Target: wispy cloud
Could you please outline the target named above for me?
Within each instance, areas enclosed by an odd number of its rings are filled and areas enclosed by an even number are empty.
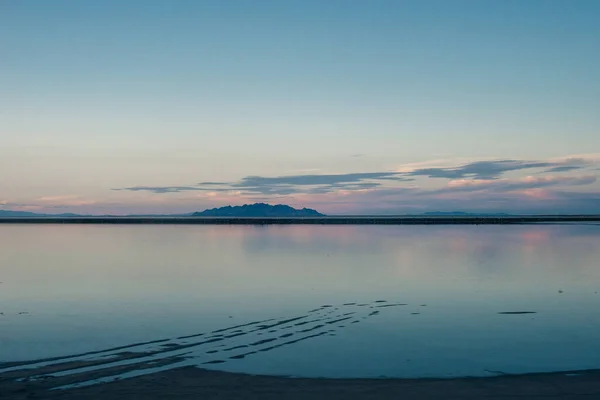
[[[62,207],[69,206],[77,207],[95,204],[97,201],[92,199],[88,199],[77,195],[64,195],[60,196],[45,196],[38,198],[35,202],[45,207],[58,206]]]
[[[306,192],[317,192],[324,193],[342,189],[347,190],[359,190],[367,187],[372,188],[380,186],[386,181],[404,182],[414,180],[395,172],[374,172],[370,173],[361,173],[309,175],[297,175],[273,177],[249,176],[244,178],[239,182],[233,183],[229,186],[252,193],[269,194],[290,194]]]
[[[155,193],[159,194],[170,193],[176,193],[190,191],[202,191],[206,192],[225,191],[229,191],[232,189],[214,188],[207,188],[195,186],[133,186],[135,187],[117,188],[111,190],[118,191],[146,191]],[[228,184],[214,183],[210,183],[210,185],[226,185]]]
[[[36,198],[26,202],[4,200],[0,201],[0,208],[24,211],[34,211],[60,209],[76,209],[87,206],[92,206],[98,203],[98,201],[93,199],[85,198],[75,195],[61,195],[57,196],[44,196]]]
[[[580,214],[591,213],[600,214],[600,191],[589,192],[581,191],[571,191],[556,187],[513,190],[508,192],[481,190],[473,192],[460,192],[449,190],[444,193],[438,193],[426,191],[415,188],[397,188],[360,192],[350,192],[342,196],[331,194],[320,196],[307,195],[295,197],[298,204],[308,204],[324,213],[347,214],[407,214],[431,211],[503,212],[524,214],[531,213],[563,213]]]
[[[213,182],[209,181],[207,182],[202,182],[198,185],[211,186],[215,186],[228,185],[228,183],[226,182]]]
[[[232,185],[240,187],[250,187],[266,185],[294,185],[303,186],[326,185],[358,182],[368,180],[384,180],[407,181],[411,179],[402,176],[396,172],[373,172],[371,173],[351,173],[345,174],[301,175],[289,176],[269,177],[251,176],[243,178],[240,182]]]
[[[584,168],[584,166],[570,165],[562,165],[564,166],[559,166],[553,167],[547,170],[543,171],[543,173],[548,173],[567,172]]]
[[[598,166],[600,162],[600,154],[571,156],[545,160],[495,159],[477,160],[436,160],[402,165],[387,171],[318,174],[309,170],[304,173],[276,176],[247,176],[235,181],[206,181],[191,185],[136,186],[114,189],[123,192],[149,192],[160,196],[139,197],[135,199],[163,199],[160,204],[166,207],[168,203],[187,204],[239,204],[252,201],[283,202],[293,205],[314,207],[328,213],[351,212],[408,212],[420,210],[448,210],[453,208],[496,211],[524,210],[537,204],[540,209],[551,207],[564,210],[570,206],[593,208],[591,199],[600,188],[596,188]],[[585,188],[579,196],[567,197],[575,187]],[[64,198],[65,203],[74,202],[78,199]],[[62,201],[59,197],[47,197],[55,202]],[[600,213],[600,202],[596,207]]]
[[[319,193],[325,193],[337,190],[363,190],[367,188],[374,188],[380,186],[385,182],[405,182],[415,180],[400,173],[389,172],[382,172],[337,174],[324,174],[320,175],[312,174],[271,177],[253,176],[244,177],[240,181],[228,183],[222,182],[202,182],[194,186],[138,186],[114,189],[118,191],[147,191],[159,194],[192,191],[220,191],[227,192],[236,191],[251,195],[287,195],[306,192]]]
[[[533,162],[514,160],[494,160],[490,161],[478,161],[452,168],[427,168],[417,169],[407,173],[410,176],[425,176],[431,178],[459,179],[468,178],[478,180],[491,180],[500,178],[505,172],[537,168],[552,167],[558,167],[558,164],[547,162]]]
[[[531,169],[540,169],[540,173],[565,172],[593,167],[600,164],[600,154],[592,153],[561,157],[545,160],[490,159],[486,160],[460,159],[441,159],[401,165],[396,170],[414,176],[423,176],[435,178],[458,179],[464,178],[475,179],[496,179],[507,172]]]
[[[549,161],[567,165],[600,165],[600,153],[590,153],[586,154],[581,154],[565,156],[551,159]]]
[[[5,200],[0,200],[0,207],[8,209],[20,209],[26,207],[31,207],[32,205],[30,204]]]
[[[307,190],[306,189],[306,193],[317,194],[321,194],[333,192],[337,190],[342,191],[359,191],[363,190],[374,189],[381,186],[381,183],[375,182],[357,182],[355,183],[341,183],[322,186],[314,187]]]
[[[593,184],[597,179],[595,175],[587,175],[583,176],[547,176],[543,177],[535,176],[529,176],[524,178],[513,180],[506,179],[494,180],[461,180],[449,182],[448,186],[434,190],[424,191],[424,193],[431,194],[440,194],[481,191],[483,190],[491,192],[508,192],[518,190],[534,189],[555,186],[576,186]]]
[[[303,174],[271,177],[265,176],[247,176],[236,182],[202,182],[196,185],[182,186],[134,186],[115,190],[138,191],[147,191],[155,193],[175,193],[189,191],[236,191],[250,195],[286,195],[304,193],[327,193],[340,190],[349,191],[382,188],[413,181],[419,177],[443,179],[450,181],[450,186],[458,187],[458,182],[463,182],[464,191],[476,189],[480,183],[492,187],[489,181],[501,180],[505,173],[518,171],[539,169],[539,174],[567,172],[584,169],[593,164],[589,159],[572,157],[553,161],[501,160],[484,160],[468,162],[457,166],[419,167],[419,164],[413,164],[412,169],[405,166],[396,171],[350,173],[342,174]],[[530,178],[537,185],[542,186],[551,184],[553,178],[546,177]],[[564,183],[571,182],[572,178],[564,179],[558,178],[554,181]],[[507,183],[501,182],[495,187],[500,187]]]

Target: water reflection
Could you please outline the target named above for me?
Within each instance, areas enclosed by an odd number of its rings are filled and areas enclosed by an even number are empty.
[[[600,346],[595,339],[600,328],[600,268],[600,232],[598,225],[557,225],[479,226],[168,226],[0,225],[0,314],[0,361],[67,355],[162,338],[175,338],[193,333],[273,318],[285,319],[328,304],[352,306],[383,300],[404,306],[369,309],[364,323],[348,324],[333,336],[328,334],[250,357],[220,364],[217,368],[236,371],[314,376],[445,376],[485,374],[486,369],[518,372],[600,367]]]

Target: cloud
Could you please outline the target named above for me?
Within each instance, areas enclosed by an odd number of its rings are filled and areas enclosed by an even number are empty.
[[[543,173],[548,173],[567,172],[584,168],[584,166],[570,165],[566,165],[562,166],[557,166],[543,171]]]
[[[590,153],[586,154],[582,154],[572,155],[556,158],[550,160],[548,161],[569,165],[596,165],[600,164],[600,153]]]
[[[446,168],[442,167],[436,168],[426,168],[416,169],[407,173],[410,176],[426,176],[430,178],[437,178],[456,179],[469,178],[479,180],[491,180],[500,178],[506,172],[513,171],[536,168],[553,167],[558,165],[554,163],[540,161],[532,162],[516,160],[493,160],[489,161],[478,161],[469,163],[461,166]]]
[[[250,176],[244,178],[238,183],[231,185],[237,187],[252,187],[268,185],[291,185],[302,186],[325,185],[358,182],[366,180],[385,180],[406,181],[411,179],[401,176],[401,174],[396,172],[373,172],[371,173],[361,173],[310,175],[299,175],[272,177]]]
[[[398,188],[360,192],[351,192],[344,196],[338,196],[333,194],[313,197],[309,195],[295,198],[299,204],[307,204],[327,214],[417,214],[430,211],[500,212],[523,214],[548,213],[587,214],[600,214],[600,192],[573,192],[554,187],[544,188],[516,190],[509,192],[481,191],[466,193],[450,193],[443,195],[432,193],[415,188]]]
[[[567,172],[584,169],[600,161],[600,155],[593,154],[549,160],[517,160],[513,159],[469,161],[459,165],[449,166],[443,160],[407,164],[394,171],[350,173],[342,174],[303,174],[276,176],[247,176],[236,182],[218,182],[210,181],[188,186],[136,186],[112,190],[137,191],[147,191],[158,194],[175,193],[191,191],[208,192],[235,192],[247,196],[285,196],[305,193],[314,194],[322,194],[339,191],[360,191],[376,189],[384,189],[405,182],[414,181],[416,177],[423,177],[449,180],[454,187],[458,186],[457,182],[465,181],[464,188],[457,191],[472,191],[479,187],[476,182],[487,184],[487,188],[492,188],[489,181],[502,180],[505,173],[516,171],[536,169],[546,169],[539,174]],[[535,181],[538,186],[553,185],[546,176]],[[499,189],[512,190],[505,182],[497,184]],[[556,182],[569,184],[569,179]]]
[[[6,200],[0,201],[0,207],[4,207],[8,209],[22,211],[32,211],[73,208],[78,208],[95,205],[99,202],[94,199],[88,199],[75,195],[63,195],[61,196],[44,196],[31,200],[27,203],[23,202],[8,201]]]
[[[340,195],[336,193],[316,194],[312,192],[295,198],[301,204],[307,204],[326,213],[361,214],[395,214],[418,213],[429,211],[515,212],[520,213],[555,212],[551,210],[563,210],[560,212],[583,213],[600,212],[600,202],[594,204],[592,199],[600,199],[600,193],[590,192],[585,201],[580,199],[585,195],[569,197],[567,187],[584,186],[591,185],[596,182],[596,175],[582,175],[580,176],[530,176],[518,179],[480,180],[465,180],[451,181],[444,187],[432,189],[425,189],[417,187],[396,187],[378,188],[374,190],[352,191]]]
[[[3,207],[7,208],[11,208],[32,207],[33,205],[25,203],[15,202],[7,200],[0,200],[0,206]]]
[[[236,191],[247,194],[272,195],[287,195],[301,193],[327,193],[338,190],[362,190],[380,188],[386,183],[393,183],[414,181],[414,176],[426,176],[432,178],[445,178],[450,180],[450,185],[456,188],[463,187],[457,191],[470,191],[477,190],[485,185],[489,188],[494,187],[490,181],[501,180],[496,187],[511,191],[510,186],[506,186],[507,181],[500,179],[502,173],[522,169],[546,167],[554,164],[546,162],[526,162],[511,160],[502,161],[487,161],[475,162],[452,168],[427,168],[419,169],[409,172],[382,172],[317,175],[313,174],[270,177],[256,176],[245,177],[239,181],[231,183],[223,182],[202,182],[195,186],[138,186],[115,189],[117,191],[146,191],[158,194],[175,193],[190,191],[211,192],[221,192]],[[557,178],[547,177],[530,178],[532,185],[545,186],[560,183],[570,184],[574,181],[572,177]],[[563,165],[552,167],[553,172],[564,172],[584,168],[580,166],[572,166]],[[584,181],[589,181],[595,176],[587,176]]]
[[[589,154],[585,155],[581,155],[560,158],[553,161],[553,163],[557,165],[553,167],[542,172],[547,173],[568,172],[570,171],[583,169],[594,166],[600,164],[600,154]]]
[[[374,189],[380,187],[382,183],[374,182],[356,182],[358,183],[339,184],[335,184],[311,188],[306,191],[307,193],[316,194],[321,194],[333,192],[339,190],[352,191],[356,191]]]
[[[425,176],[431,178],[460,179],[467,178],[477,180],[489,180],[498,179],[507,172],[517,171],[531,169],[546,169],[540,173],[551,173],[566,172],[588,168],[600,163],[600,154],[590,154],[585,155],[572,156],[549,160],[543,160],[533,161],[508,159],[500,160],[483,160],[470,162],[456,166],[438,166],[408,169],[405,167],[398,169],[404,172],[409,176]],[[438,165],[444,162],[441,160],[437,160]]]
[[[465,159],[452,161],[438,160],[403,165],[392,171],[364,172],[337,174],[319,174],[307,170],[290,175],[270,176],[251,175],[233,182],[203,182],[186,186],[136,186],[114,190],[133,191],[145,191],[158,194],[190,192],[188,196],[201,201],[211,201],[216,204],[234,204],[252,201],[282,201],[294,205],[315,207],[327,213],[336,213],[342,210],[360,210],[368,213],[381,211],[444,210],[454,207],[464,210],[510,211],[525,207],[524,203],[533,206],[535,200],[545,207],[551,204],[564,209],[569,200],[556,195],[561,192],[569,193],[569,188],[593,185],[597,179],[595,168],[600,164],[600,155],[583,155],[543,160],[492,159],[484,160]],[[175,200],[186,196],[180,194]],[[423,183],[429,178],[434,178],[429,182]]]
[[[134,186],[136,187],[119,188],[111,189],[114,191],[147,191],[159,194],[170,193],[176,193],[190,191],[202,191],[206,192],[223,191],[227,191],[231,189],[211,188],[205,188],[193,186]]]
[[[77,195],[64,195],[60,196],[44,196],[37,199],[35,201],[39,205],[45,207],[66,207],[68,206],[77,207],[95,204],[98,201],[91,199],[87,199]]]
[[[395,172],[373,172],[371,173],[327,174],[320,175],[312,174],[271,177],[253,176],[244,177],[240,181],[231,183],[221,182],[202,182],[195,186],[138,186],[114,189],[118,191],[149,191],[157,194],[176,193],[190,191],[203,191],[207,192],[222,191],[236,191],[252,195],[287,195],[308,192],[325,193],[337,190],[363,190],[380,186],[385,182],[401,182],[410,181],[414,179]]]
[[[310,192],[315,193],[326,193],[338,190],[362,190],[381,186],[383,182],[388,182],[393,181],[397,182],[412,181],[413,179],[396,172],[373,172],[369,173],[327,174],[316,175],[312,174],[271,177],[253,176],[244,177],[241,181],[229,185],[232,187],[252,193],[269,194],[290,194]]]
[[[69,201],[68,200],[76,199],[77,197],[78,196],[70,195],[66,195],[64,196],[45,196],[38,198],[39,201],[46,202]]]
[[[402,182],[414,180],[412,178],[408,178],[396,172],[364,172],[362,173],[310,175],[295,175],[271,177],[255,176],[248,176],[237,182],[230,185],[232,187],[247,191],[251,193],[270,194],[318,193],[326,193],[338,190],[362,190],[381,186],[383,182]]]
[[[576,176],[572,177],[564,176],[556,176],[536,177],[530,176],[515,180],[501,179],[503,180],[462,180],[449,182],[448,186],[439,189],[426,191],[427,194],[440,194],[481,191],[508,192],[518,190],[535,189],[560,185],[569,186],[588,185],[594,183],[597,179],[595,175],[586,175],[584,176]]]

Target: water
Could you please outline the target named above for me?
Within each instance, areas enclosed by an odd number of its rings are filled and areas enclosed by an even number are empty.
[[[130,362],[146,361],[157,370],[189,365],[239,372],[316,377],[450,377],[600,368],[600,266],[600,226],[592,224],[489,226],[267,226],[0,225],[0,363],[71,355],[160,339],[165,341],[128,348],[143,355],[138,359],[124,361],[113,351],[75,358],[79,360]]]

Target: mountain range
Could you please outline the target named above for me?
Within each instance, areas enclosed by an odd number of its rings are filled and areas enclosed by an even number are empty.
[[[0,210],[0,218],[8,218],[13,217],[17,218],[26,217],[76,217],[81,215],[71,213],[55,214],[51,214],[37,213],[22,211]]]
[[[501,213],[473,213],[458,211],[446,212],[436,211],[434,212],[426,212],[421,215],[432,216],[466,216],[464,217],[473,216],[507,216],[511,214]]]
[[[271,205],[263,203],[256,203],[254,204],[248,204],[240,206],[228,206],[206,210],[204,211],[184,214],[158,215],[126,215],[129,217],[174,217],[178,216],[209,217],[316,217],[324,215],[313,209],[306,208],[296,209],[287,205]],[[24,211],[20,211],[0,210],[0,218],[46,217],[90,217],[94,216],[99,217],[109,217],[109,215],[82,215],[69,213],[61,214],[54,214],[36,213]]]
[[[254,204],[248,204],[240,206],[228,206],[206,210],[202,212],[196,212],[190,215],[200,217],[315,217],[322,216],[324,215],[313,209],[304,208],[300,209],[296,209],[287,205],[271,205],[263,203],[256,203]]]
[[[209,209],[202,211],[184,214],[160,214],[127,215],[127,217],[231,217],[318,217],[324,215],[313,209],[307,208],[297,209],[287,205],[271,205],[264,203],[257,203],[253,204],[247,204],[240,206],[226,206],[218,208]],[[70,213],[54,214],[37,213],[22,211],[0,210],[0,218],[54,217],[66,218],[71,217],[111,217],[111,215],[83,215]],[[458,217],[462,216],[466,217],[471,216],[507,216],[511,214],[499,213],[473,213],[458,211],[447,212],[437,211],[420,214],[426,216],[454,216]]]

